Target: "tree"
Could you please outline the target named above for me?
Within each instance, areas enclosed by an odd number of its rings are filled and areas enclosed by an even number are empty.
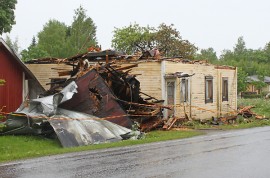
[[[237,72],[237,91],[238,93],[246,91],[247,87],[247,73],[244,71],[243,70],[241,67],[238,67]]]
[[[50,56],[49,55],[46,51],[42,49],[38,46],[37,45],[35,36],[34,38],[33,36],[32,41],[29,47],[21,52],[22,60],[25,61],[46,57]]]
[[[112,47],[118,50],[128,53],[133,53],[137,51],[143,51],[151,49],[156,48],[164,55],[169,57],[176,56],[181,56],[185,58],[193,58],[197,50],[197,48],[187,40],[183,40],[181,36],[180,37],[180,32],[176,30],[173,26],[173,24],[168,26],[164,23],[160,24],[157,29],[153,27],[145,26],[147,27],[142,27],[135,23],[136,24],[131,24],[127,27],[119,28],[115,28],[113,37],[112,42]]]
[[[155,35],[155,29],[151,27],[147,26],[148,27],[142,27],[135,23],[136,24],[131,24],[127,27],[121,28],[115,28],[113,37],[112,42],[112,47],[120,51],[131,54],[137,51],[151,50],[150,49],[154,48],[155,44],[155,39],[154,41]]]
[[[216,63],[218,61],[218,57],[217,57],[216,53],[213,48],[209,47],[211,48],[206,49],[202,49],[200,50],[200,54],[197,54],[196,57],[197,60],[206,60],[210,62],[211,63]]]
[[[173,24],[169,25],[169,26],[163,23],[157,28],[157,32],[155,36],[156,43],[157,47],[161,53],[162,53],[166,56],[170,57],[175,56],[182,56],[183,58],[187,58],[191,59],[194,58],[197,48],[187,40],[183,40],[181,36],[179,30],[175,29]]]
[[[33,36],[32,41],[30,45],[31,46],[36,46],[37,44],[35,36]]]
[[[38,43],[37,45],[40,50],[46,51],[47,54],[51,57],[55,57],[62,58],[67,57],[66,37],[67,35],[67,26],[63,23],[60,22],[56,20],[48,20],[50,21],[43,26],[43,30],[38,33]],[[34,38],[32,41],[32,45],[36,44],[36,40]]]
[[[38,33],[37,38],[33,38],[31,45],[27,49],[23,50],[21,54],[24,60],[46,57],[66,58],[80,53],[86,52],[88,47],[97,45],[96,34],[96,27],[93,22],[91,18],[86,16],[86,12],[81,6],[75,10],[74,20],[71,26],[68,26],[63,23],[56,20],[51,19],[44,25],[42,30]]]
[[[0,35],[4,33],[10,32],[12,28],[13,27],[11,26],[15,24],[15,16],[14,14],[15,6],[17,2],[17,0],[0,0]]]
[[[42,58],[47,57],[50,55],[45,51],[41,49],[37,46],[33,46],[33,47],[30,46],[29,48],[24,50],[21,52],[22,60],[25,62],[29,60]]]
[[[243,40],[243,36],[239,37],[236,44],[235,45],[234,50],[234,54],[238,55],[242,55],[247,51],[244,39]]]
[[[68,37],[67,42],[69,46],[68,47],[68,51],[67,51],[69,56],[75,55],[79,53],[86,52],[88,47],[95,46],[97,45],[96,32],[96,27],[92,19],[86,15],[86,11],[81,5],[79,8],[75,10],[75,14],[73,18],[73,22],[71,26],[69,27],[68,32]]]
[[[5,39],[6,44],[11,48],[18,54],[19,54],[19,50],[18,40],[17,36],[15,40],[14,43],[8,35],[7,35]]]

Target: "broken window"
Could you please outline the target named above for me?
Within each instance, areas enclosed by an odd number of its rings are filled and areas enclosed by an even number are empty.
[[[223,77],[222,80],[222,101],[228,101],[228,78],[227,77]]]
[[[180,101],[183,102],[188,102],[189,100],[189,80],[184,78],[182,80],[181,78],[180,93]]]
[[[175,103],[175,82],[173,81],[167,81],[167,105],[169,105],[173,106]],[[173,109],[168,111],[168,116],[172,116],[174,114],[174,110]]]
[[[213,103],[213,77],[211,76],[206,76],[205,79],[205,103]]]

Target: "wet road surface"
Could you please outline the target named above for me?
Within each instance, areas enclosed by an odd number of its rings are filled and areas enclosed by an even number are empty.
[[[91,151],[53,156],[8,163],[0,164],[0,178],[57,178],[92,177],[153,177],[157,178],[162,177],[187,177],[192,178],[196,177],[203,178],[216,178],[220,177],[239,178],[252,178],[256,177],[265,178],[270,178],[270,127],[257,128],[244,130],[216,132],[201,136],[180,140],[162,142],[128,147]]]

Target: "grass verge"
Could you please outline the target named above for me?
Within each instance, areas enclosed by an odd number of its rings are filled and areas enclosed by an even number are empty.
[[[254,118],[253,118],[248,121],[250,122],[240,121],[238,120],[235,124],[221,125],[216,126],[214,125],[204,124],[194,123],[194,126],[192,128],[197,130],[204,129],[219,129],[223,130],[236,129],[241,129],[257,127],[268,126],[270,126],[270,120],[257,120]]]
[[[118,142],[93,145],[77,147],[69,148],[62,148],[58,140],[53,140],[38,136],[0,136],[0,162],[3,162],[15,160],[27,158],[39,157],[49,155],[60,154],[64,153],[81,151],[90,150],[127,146],[155,142],[169,140],[185,138],[201,135],[203,133],[196,131],[153,131],[146,134],[145,138],[140,140],[126,140]]]

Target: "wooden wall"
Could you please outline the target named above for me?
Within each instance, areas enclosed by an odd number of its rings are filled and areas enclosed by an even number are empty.
[[[123,66],[127,66],[133,64],[138,64],[138,67],[134,67],[130,73],[131,74],[135,74],[137,75],[136,79],[140,81],[141,91],[154,97],[158,99],[162,99],[162,92],[161,79],[161,75],[160,66],[161,66],[160,62],[154,61],[150,61],[148,62],[144,61],[141,61],[137,62],[129,62],[117,63],[120,64]],[[143,94],[142,97],[144,96]]]
[[[48,90],[50,87],[50,85],[47,85],[45,84],[51,82],[50,78],[68,78],[71,76],[65,76],[59,77],[58,72],[63,70],[51,70],[54,68],[62,69],[67,70],[72,69],[72,66],[70,66],[63,64],[27,64],[26,66],[29,68],[32,73],[33,73],[44,88],[46,90]]]
[[[208,119],[212,117],[216,117],[228,115],[233,111],[237,109],[237,71],[234,69],[216,69],[215,65],[207,64],[188,64],[178,63],[167,61],[165,63],[165,74],[179,72],[183,72],[189,74],[195,74],[190,79],[190,102],[180,103],[180,79],[176,78],[176,104],[185,105],[185,110],[188,115],[192,118],[197,119]],[[213,103],[205,103],[205,76],[213,76]],[[228,77],[228,101],[222,101],[222,77]],[[175,108],[175,115],[183,118],[184,112],[184,106],[180,106]]]
[[[189,74],[196,74],[191,77],[189,82],[190,92],[190,100],[187,102],[180,102],[180,88],[181,86],[179,78],[169,79],[167,80],[175,80],[175,115],[178,117],[183,117],[185,112],[190,118],[196,119],[209,119],[212,117],[216,117],[228,115],[233,111],[237,109],[237,71],[234,69],[216,69],[215,65],[207,64],[189,64],[177,63],[169,61],[165,61],[161,62],[157,61],[143,61],[138,63],[138,67],[132,69],[132,73],[137,74],[142,74],[137,77],[141,84],[141,91],[146,93],[159,99],[163,99],[165,100],[164,104],[166,105],[166,80],[164,76],[171,73],[179,72],[183,72]],[[205,103],[205,76],[213,76],[213,103]],[[228,77],[229,88],[228,89],[228,95],[229,101],[222,101],[222,77]]]
[[[166,100],[166,80],[164,76],[169,73],[182,72],[189,74],[196,74],[191,77],[189,82],[190,92],[190,98],[189,102],[181,103],[180,100],[180,88],[181,86],[179,78],[175,78],[175,115],[178,117],[183,117],[185,112],[190,118],[197,119],[209,119],[212,117],[216,117],[228,115],[233,111],[237,109],[237,70],[228,68],[224,69],[217,69],[214,65],[208,64],[187,64],[168,61],[125,61],[116,63],[123,66],[138,63],[138,67],[132,68],[131,74],[137,74],[137,78],[140,82],[141,87],[141,91],[154,97],[161,100]],[[50,78],[59,78],[56,70],[51,70],[51,68],[71,69],[71,67],[63,64],[45,64],[41,65],[37,64],[28,64],[27,66],[34,74],[45,89],[49,89],[49,85],[44,85],[50,82]],[[205,76],[213,76],[213,103],[205,103]],[[222,94],[222,77],[227,77],[229,83],[228,94],[229,101],[222,101],[221,92]],[[164,103],[166,106],[166,101]]]

